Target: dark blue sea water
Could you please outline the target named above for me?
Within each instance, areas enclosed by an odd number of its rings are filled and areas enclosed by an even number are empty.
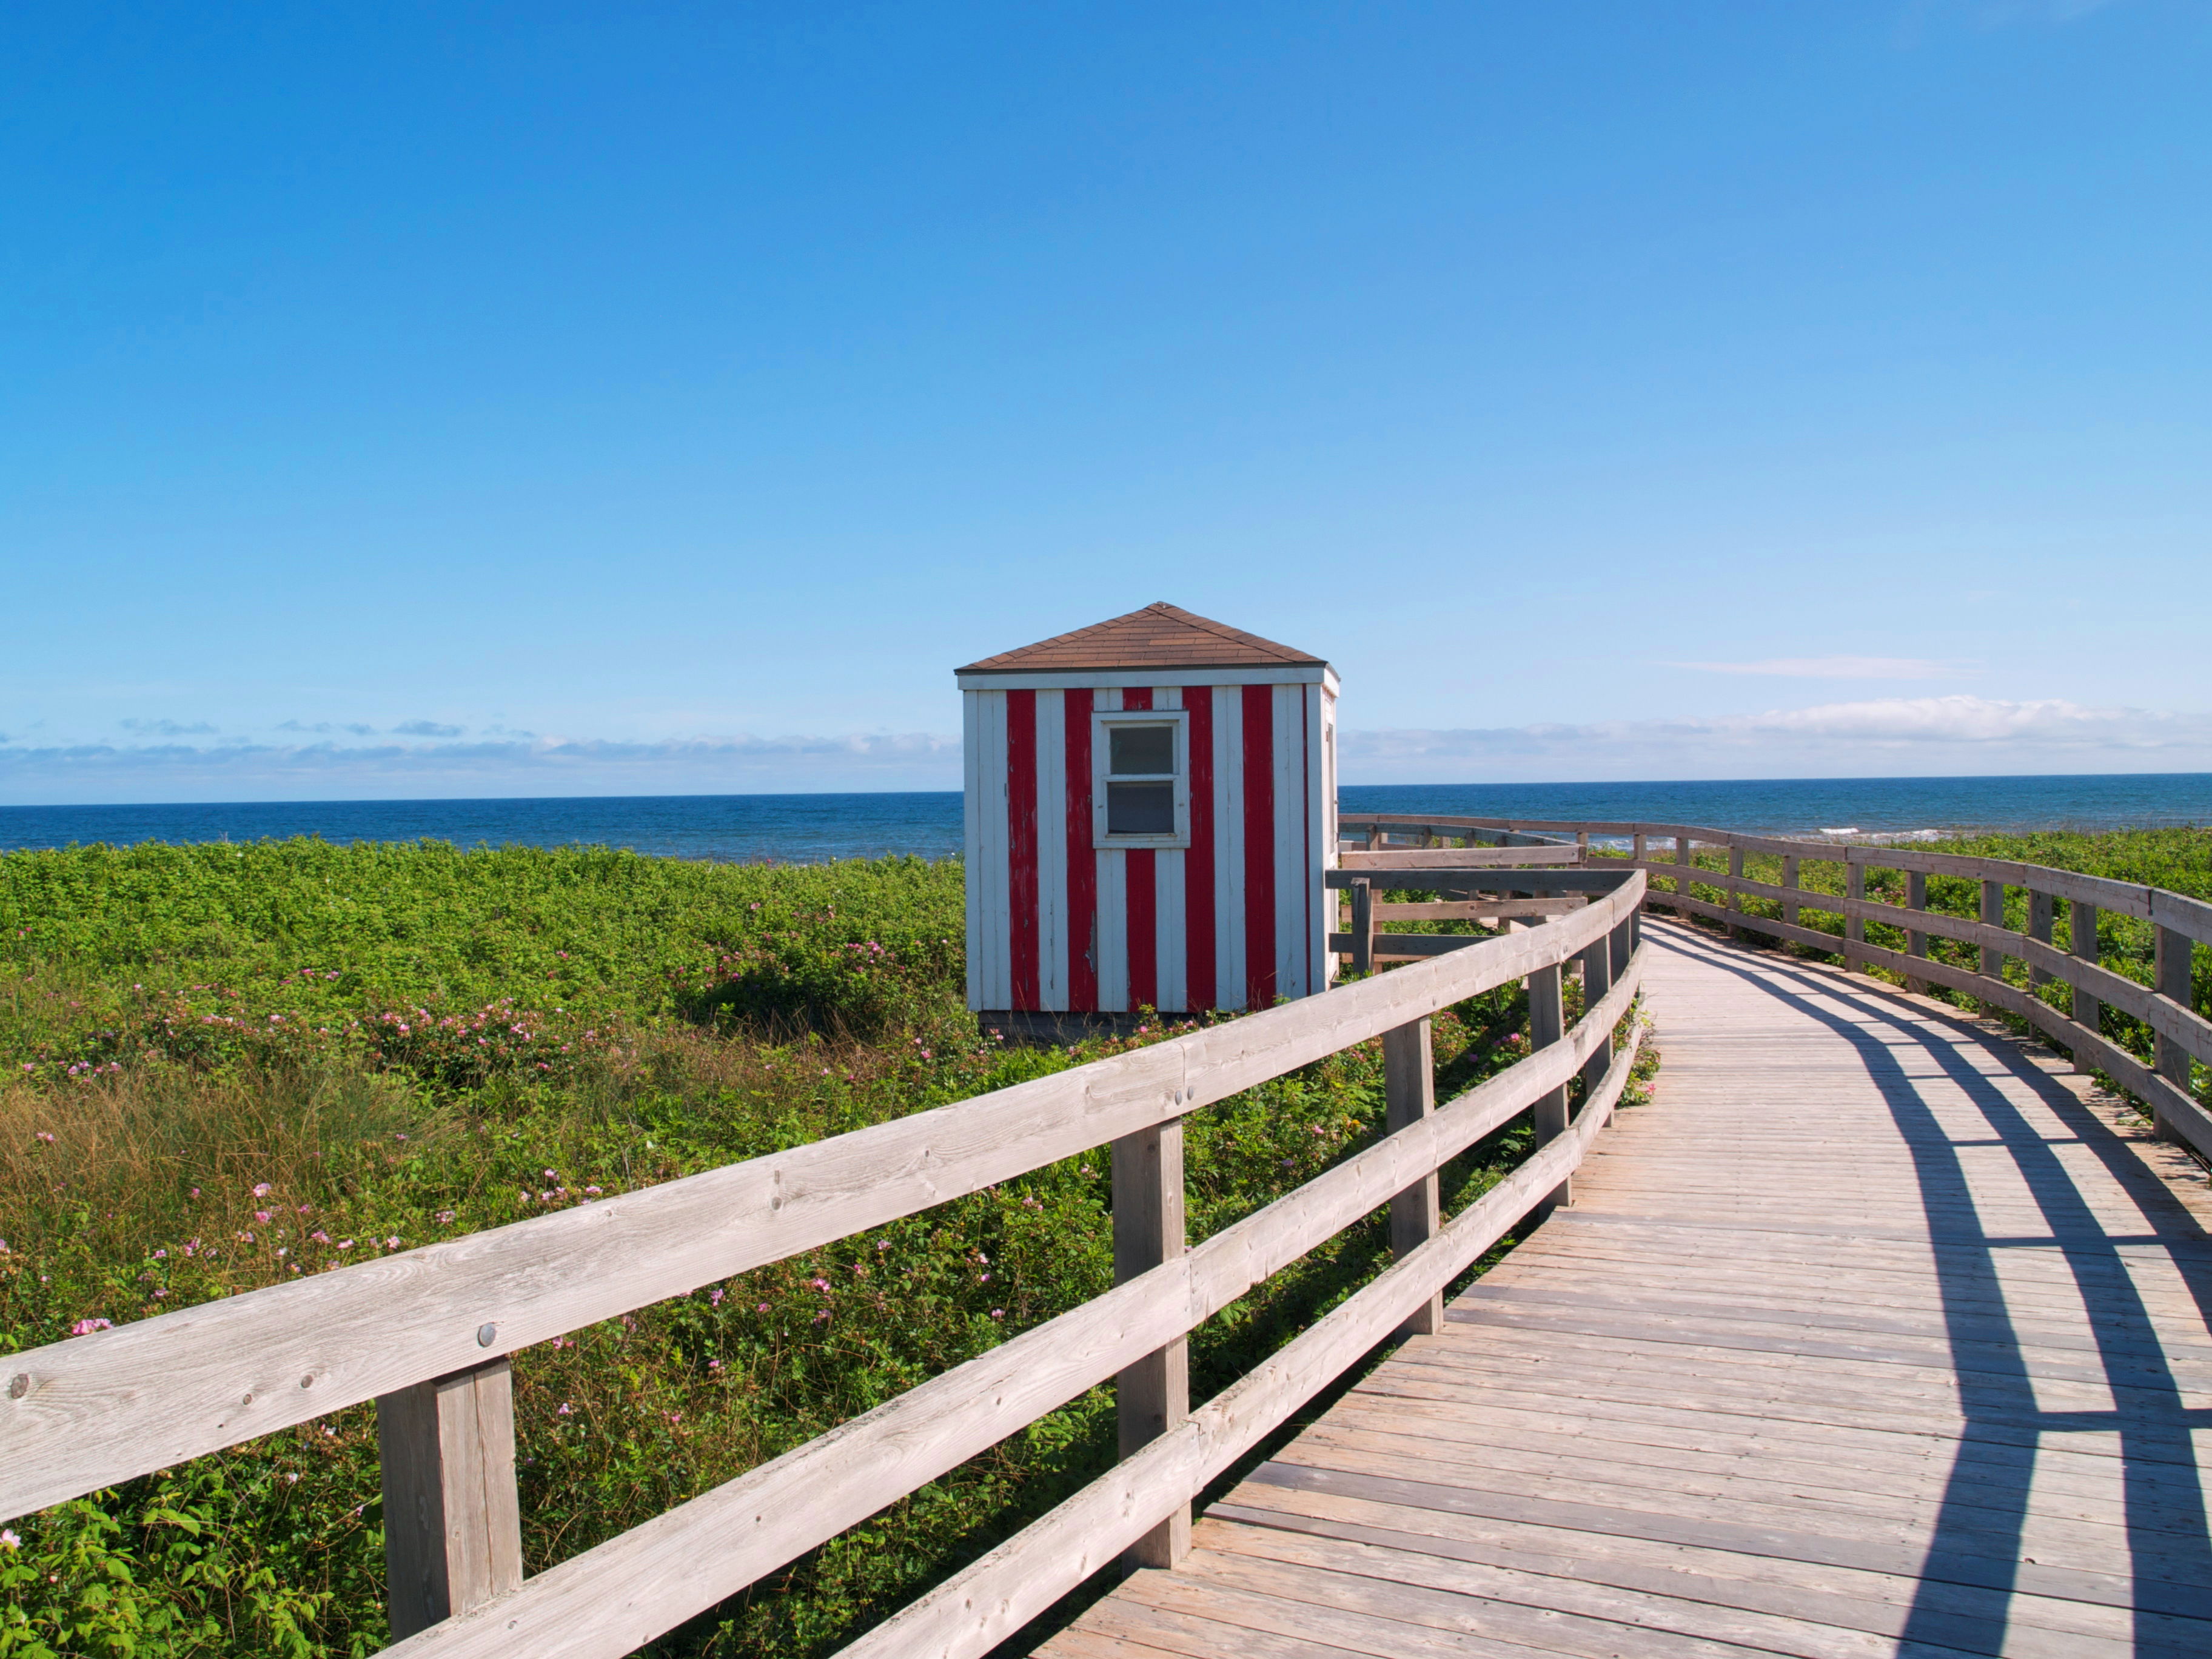
[[[957,793],[878,793],[0,807],[0,850],[101,842],[239,841],[313,834],[331,841],[441,839],[460,845],[606,843],[656,855],[726,860],[810,861],[902,853],[940,858],[960,850],[963,804]],[[2038,828],[2097,829],[2212,823],[2212,774],[1346,787],[1340,793],[1344,811],[1450,814],[1498,817],[1673,822],[1777,835],[1849,832],[1874,835]]]

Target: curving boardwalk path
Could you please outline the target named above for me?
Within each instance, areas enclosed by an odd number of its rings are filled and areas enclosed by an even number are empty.
[[[1649,996],[1664,1059],[1654,1103],[1622,1112],[1576,1181],[1576,1198],[1451,1307],[1445,1334],[1413,1339],[1201,1518],[1184,1566],[1137,1574],[1037,1650],[1053,1659],[1337,1659],[1337,1656],[2212,1656],[2212,1550],[2197,1462],[2212,1443],[2212,1253],[2200,1171],[2123,1127],[2050,1057],[1926,1001],[1874,990],[1868,981],[1651,922]]]

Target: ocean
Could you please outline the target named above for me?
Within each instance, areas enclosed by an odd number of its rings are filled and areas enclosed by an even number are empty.
[[[653,855],[728,861],[807,862],[896,854],[939,859],[960,851],[962,797],[950,792],[0,807],[0,851],[95,843],[189,842],[316,835],[334,842],[442,840],[462,845],[604,843]],[[1775,835],[1846,834],[1929,837],[1958,831],[2212,825],[2212,774],[2058,776],[1344,787],[1341,810],[1521,818],[1671,822]]]

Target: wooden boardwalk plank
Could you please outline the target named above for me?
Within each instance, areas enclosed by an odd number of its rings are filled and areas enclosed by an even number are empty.
[[[1622,1111],[1576,1177],[1576,1197],[1449,1309],[1443,1333],[1413,1339],[1208,1512],[1183,1566],[1132,1577],[1038,1650],[1062,1659],[1564,1655],[1625,1659],[1840,1659],[2212,1655],[2212,1551],[2200,1465],[2212,1442],[2212,1213],[2166,1149],[2150,1147],[2051,1060],[1991,1027],[1843,974],[1656,923],[1647,988],[1664,1061],[1654,1103]]]

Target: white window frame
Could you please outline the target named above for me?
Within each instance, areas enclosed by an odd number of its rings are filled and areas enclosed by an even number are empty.
[[[1132,709],[1092,713],[1091,756],[1094,847],[1099,848],[1187,848],[1190,843],[1190,760],[1187,709]],[[1161,781],[1168,775],[1149,774],[1109,778],[1111,728],[1117,726],[1170,726],[1173,731],[1175,770],[1172,775],[1176,830],[1164,834],[1109,834],[1108,830],[1108,781]]]

